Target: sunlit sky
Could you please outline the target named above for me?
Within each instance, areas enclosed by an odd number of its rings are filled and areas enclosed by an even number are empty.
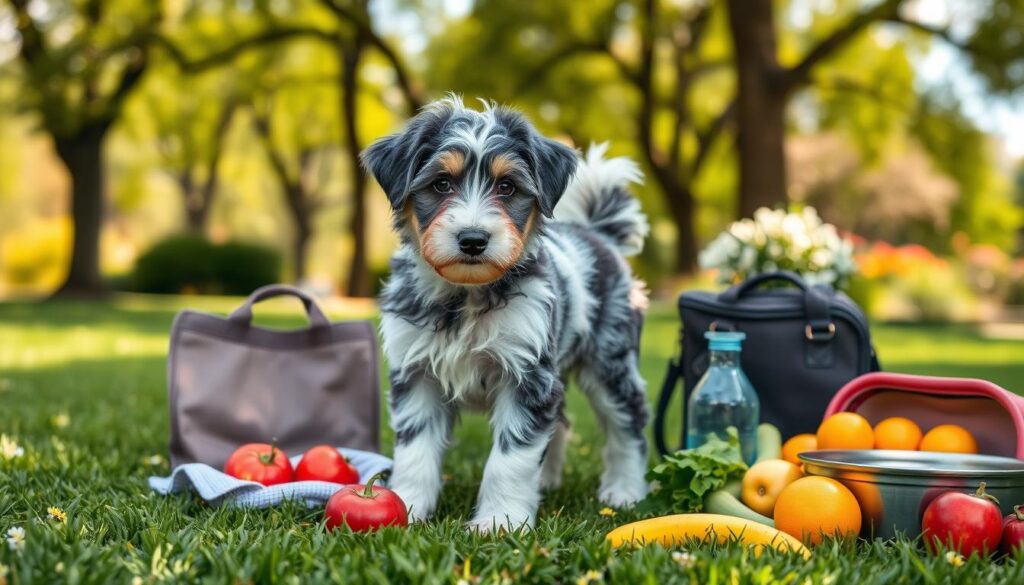
[[[957,49],[942,41],[934,41],[925,56],[916,62],[917,81],[923,87],[949,87],[963,104],[964,113],[980,128],[998,138],[1003,144],[1006,154],[1013,158],[1024,157],[1024,97],[1015,99],[997,98],[989,95],[981,81],[971,71],[968,61]],[[405,52],[416,54],[423,50],[428,40],[422,30],[424,24],[414,16],[396,17],[395,0],[378,0],[374,5],[376,14],[389,17],[376,19],[382,31],[400,38]],[[959,13],[951,13],[949,0],[916,0],[909,3],[908,8],[914,18],[931,25],[943,27],[953,24],[954,33],[967,35],[970,30],[958,30],[957,24],[970,27],[970,20]],[[465,15],[472,7],[473,0],[437,0],[444,17],[455,18]],[[799,11],[801,2],[805,5],[804,12],[809,15],[812,4],[820,10],[831,0],[796,0],[792,8]]]
[[[997,98],[988,95],[982,82],[970,70],[968,61],[959,50],[942,41],[935,41],[925,58],[919,62],[916,69],[919,83],[928,86],[942,86],[951,88],[963,105],[964,112],[979,128],[1002,139],[1007,154],[1014,158],[1024,157],[1024,94],[1015,99]],[[920,20],[936,26],[948,26],[952,23],[953,33],[964,33],[957,30],[958,14],[951,14],[946,0],[917,0],[914,16]]]
[[[919,59],[916,64],[918,82],[924,87],[949,87],[963,104],[964,113],[980,128],[1001,140],[1007,155],[1013,158],[1024,157],[1024,97],[1013,99],[993,97],[986,92],[983,83],[972,73],[967,59],[955,48],[941,41],[935,41],[926,55]],[[398,10],[398,0],[378,0],[371,3],[376,25],[385,33],[401,40],[403,50],[413,55],[419,54],[426,46],[427,35],[423,28],[441,26],[444,18],[455,18],[465,15],[471,9],[473,0],[434,0],[441,18],[425,23],[415,16]],[[957,30],[970,26],[969,19],[958,13],[960,9],[971,10],[971,3],[958,4],[943,0],[914,0],[908,8],[914,18],[935,26],[953,25],[953,33],[968,34],[970,30]],[[5,60],[13,57],[11,42],[16,38],[12,19],[0,19],[0,59]],[[795,0],[794,12],[799,10],[799,4],[803,3],[808,7],[815,5],[820,9],[832,0]]]

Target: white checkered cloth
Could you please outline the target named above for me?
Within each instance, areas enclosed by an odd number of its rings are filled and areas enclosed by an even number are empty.
[[[292,482],[267,487],[255,482],[238,479],[208,465],[199,463],[178,465],[168,477],[150,477],[148,481],[150,488],[162,495],[176,494],[192,489],[203,499],[214,506],[226,505],[255,508],[271,507],[287,500],[302,500],[310,507],[322,505],[337,491],[342,488],[341,484],[319,481]],[[360,482],[364,482],[381,471],[391,470],[392,460],[380,454],[353,449],[339,448],[339,452],[344,455],[360,474]],[[293,466],[298,464],[302,456],[291,457]]]

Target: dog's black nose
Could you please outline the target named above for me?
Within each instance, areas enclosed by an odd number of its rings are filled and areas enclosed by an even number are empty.
[[[464,253],[471,256],[477,256],[483,253],[487,246],[489,239],[489,234],[483,230],[471,229],[462,231],[457,234],[457,238],[460,250]]]

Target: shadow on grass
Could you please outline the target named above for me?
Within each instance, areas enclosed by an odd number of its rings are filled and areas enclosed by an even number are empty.
[[[48,301],[33,303],[0,303],[0,321],[10,325],[41,326],[56,328],[97,327],[123,329],[142,334],[168,334],[175,316],[179,311],[178,307],[158,308],[130,307],[113,304],[101,304],[77,301]],[[305,317],[297,311],[292,315],[256,315],[254,322],[259,325],[275,328],[291,328],[302,327],[306,322]],[[208,311],[215,314],[226,315],[215,311]]]

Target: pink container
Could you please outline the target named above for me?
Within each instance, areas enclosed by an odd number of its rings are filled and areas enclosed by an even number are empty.
[[[840,389],[830,403],[824,418],[840,412],[855,412],[865,417],[873,426],[887,418],[897,416],[908,418],[918,424],[925,433],[932,428],[941,424],[957,424],[971,432],[978,442],[980,453],[1024,459],[1024,397],[1018,396],[990,382],[976,379],[932,377],[878,372],[857,377]]]

